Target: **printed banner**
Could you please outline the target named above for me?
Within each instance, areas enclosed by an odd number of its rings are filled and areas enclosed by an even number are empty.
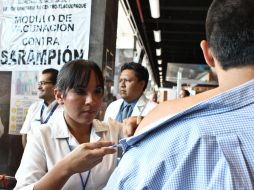
[[[87,59],[88,57],[91,9],[91,0],[1,0],[0,4],[0,71],[38,71],[50,67],[58,69],[65,63],[71,60],[81,58]]]

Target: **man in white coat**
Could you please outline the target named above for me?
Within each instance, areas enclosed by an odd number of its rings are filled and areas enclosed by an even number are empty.
[[[108,121],[109,118],[122,122],[125,118],[132,116],[144,116],[154,108],[157,104],[149,99],[143,94],[147,86],[149,75],[147,69],[140,64],[132,62],[130,63],[125,63],[121,68],[121,72],[119,80],[119,93],[121,98],[111,103],[107,108],[104,117],[104,121]]]
[[[27,134],[31,129],[31,128],[53,121],[56,116],[57,118],[57,113],[62,111],[62,107],[59,105],[55,99],[54,91],[56,82],[57,80],[58,70],[57,70],[53,68],[49,68],[44,70],[43,70],[40,76],[38,84],[38,95],[41,100],[39,100],[35,102],[30,106],[21,130],[19,134],[22,134],[22,144],[24,148],[25,148],[27,140]]]

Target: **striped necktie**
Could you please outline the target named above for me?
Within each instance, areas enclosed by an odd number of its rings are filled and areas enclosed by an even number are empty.
[[[128,113],[131,107],[130,103],[129,105],[128,103],[124,108],[122,112],[122,120],[124,120],[124,119],[129,117]]]

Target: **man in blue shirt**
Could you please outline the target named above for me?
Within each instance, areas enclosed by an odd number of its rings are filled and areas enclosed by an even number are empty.
[[[254,19],[254,0],[214,0],[209,8],[206,21],[206,34],[207,40],[200,42],[206,62],[218,74],[219,87],[203,93],[174,101],[162,103],[146,116],[137,129],[134,136],[120,141],[125,153],[121,161],[109,180],[105,189],[168,189],[172,190],[179,189],[214,189],[218,190],[233,189],[254,189],[254,118],[253,114],[254,106]]]

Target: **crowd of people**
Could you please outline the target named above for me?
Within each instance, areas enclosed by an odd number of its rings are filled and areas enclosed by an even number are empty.
[[[70,189],[168,189],[254,189],[254,148],[253,144],[254,132],[254,120],[252,114],[254,107],[253,91],[254,81],[254,22],[251,15],[254,15],[254,0],[213,0],[207,13],[206,22],[206,40],[202,40],[200,44],[206,62],[217,74],[219,86],[211,90],[192,96],[187,95],[173,101],[166,101],[159,104],[147,99],[144,94],[149,78],[147,69],[140,64],[134,63],[127,63],[123,64],[119,78],[119,93],[121,98],[112,102],[107,108],[103,121],[98,121],[96,117],[102,105],[104,92],[104,80],[102,71],[96,63],[88,60],[74,60],[66,63],[59,72],[48,69],[43,71],[38,86],[39,96],[42,100],[32,105],[29,109],[27,117],[22,129],[26,142],[20,166],[15,176],[17,180],[16,190],[21,189],[47,190]],[[117,161],[117,151],[120,146],[123,154],[119,163]],[[126,135],[125,131],[132,131]],[[141,115],[143,120],[138,119]]]

